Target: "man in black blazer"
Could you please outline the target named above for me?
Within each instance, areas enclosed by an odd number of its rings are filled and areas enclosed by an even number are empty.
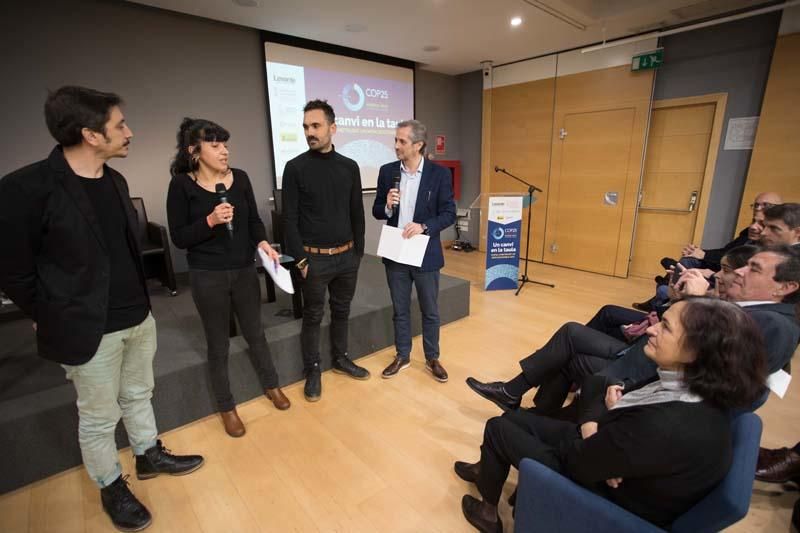
[[[109,159],[127,156],[132,135],[122,113],[120,96],[85,88],[66,86],[49,95],[45,104],[45,117],[49,131],[58,143],[48,158],[15,171],[0,180],[0,243],[4,256],[0,266],[0,287],[34,323],[40,356],[61,364],[78,392],[79,440],[84,463],[91,479],[100,487],[102,505],[117,528],[137,531],[151,524],[151,515],[129,490],[119,463],[114,433],[117,424],[122,417],[136,460],[137,478],[146,480],[161,473],[184,474],[196,469],[204,462],[201,456],[174,456],[159,441],[151,401],[154,383],[152,363],[156,348],[156,331],[143,271],[136,229],[137,219],[124,177],[105,164]]]
[[[379,220],[387,220],[388,225],[403,229],[404,239],[423,234],[430,236],[421,267],[403,264],[384,258],[387,279],[393,304],[393,316],[396,352],[395,360],[381,373],[383,378],[392,378],[401,370],[410,367],[411,338],[410,305],[412,284],[416,287],[422,318],[423,347],[426,360],[426,368],[438,382],[446,382],[449,376],[439,361],[439,332],[440,322],[438,308],[439,272],[444,264],[440,232],[454,223],[456,214],[451,175],[447,169],[425,160],[425,149],[427,142],[427,128],[416,119],[398,123],[395,139],[395,150],[399,161],[383,165],[379,172],[377,191],[373,207],[373,216]]]

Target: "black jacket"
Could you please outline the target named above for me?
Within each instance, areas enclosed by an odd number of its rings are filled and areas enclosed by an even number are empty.
[[[95,353],[104,333],[108,306],[110,266],[103,233],[89,199],[78,178],[70,168],[60,147],[56,147],[48,158],[13,172],[0,180],[0,245],[4,253],[0,265],[0,287],[37,325],[37,339],[39,355],[62,364],[79,365],[88,362]],[[137,217],[129,196],[127,184],[122,175],[106,165],[103,172],[111,178],[119,195],[127,217],[129,245],[135,256],[140,280],[147,295],[139,246],[136,237]]]

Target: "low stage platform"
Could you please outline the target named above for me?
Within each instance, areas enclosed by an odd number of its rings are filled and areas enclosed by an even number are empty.
[[[29,320],[16,320],[0,324],[0,473],[0,494],[81,464],[77,435],[76,393],[60,366],[37,356],[34,333]],[[153,313],[158,325],[158,351],[154,363],[156,382],[153,402],[160,431],[166,431],[211,414],[215,409],[207,386],[205,342],[201,324],[184,275],[179,277],[179,294],[173,298],[156,282],[150,286]],[[377,257],[365,256],[362,262],[356,294],[351,309],[349,349],[353,358],[359,358],[393,344],[392,310],[383,266]],[[293,318],[291,297],[278,289],[277,302],[262,304],[262,313],[268,342],[283,386],[303,379],[299,340],[301,321]],[[232,389],[237,402],[243,402],[262,394],[245,349],[245,342],[241,336],[232,338],[230,368]],[[469,282],[442,274],[439,301],[442,324],[448,323],[469,315]],[[329,335],[329,310],[325,311],[321,332],[323,368],[330,368]],[[413,335],[420,335],[419,311],[415,297],[412,306]],[[128,446],[121,423],[117,430],[118,447]],[[262,285],[262,301],[266,302],[266,293]]]

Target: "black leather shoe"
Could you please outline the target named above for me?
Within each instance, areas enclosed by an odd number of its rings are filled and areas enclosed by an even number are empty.
[[[456,461],[454,464],[454,469],[457,475],[463,480],[471,483],[475,483],[478,477],[480,465],[480,463],[469,463],[461,461]]]
[[[481,516],[479,511],[482,501],[478,500],[470,495],[464,495],[462,498],[462,511],[467,521],[477,529],[483,533],[503,533],[503,525],[498,515],[495,521],[488,521]]]
[[[632,304],[632,307],[637,310],[647,313],[653,311],[653,304],[652,306],[653,299],[643,302],[636,302]]]
[[[305,399],[310,402],[315,402],[319,400],[321,396],[321,371],[318,363],[314,363],[313,366],[305,371],[306,377],[304,392]]]
[[[389,379],[395,376],[402,370],[406,369],[410,367],[410,358],[403,358],[398,355],[396,355],[394,360],[382,371],[381,377],[385,379]]]
[[[145,451],[143,455],[136,455],[136,465],[137,479],[142,480],[153,478],[160,474],[179,475],[184,475],[192,472],[201,467],[204,461],[203,457],[198,455],[184,455],[186,456],[173,455],[169,450],[165,448],[159,439],[155,446]]]
[[[504,411],[515,410],[519,408],[521,399],[512,397],[506,393],[502,382],[497,382],[483,383],[471,377],[467,377],[466,382],[471,389],[484,398],[493,402]]]
[[[370,374],[368,370],[352,362],[347,356],[337,358],[333,361],[332,366],[333,372],[346,375],[359,380],[366,380],[370,378]]]
[[[120,476],[110,485],[101,489],[101,498],[102,506],[116,528],[121,531],[130,532],[139,531],[149,526],[152,520],[151,514],[143,504],[133,495],[128,486],[127,477]]]
[[[795,502],[794,506],[791,522],[794,527],[797,531],[800,531],[800,498]]]

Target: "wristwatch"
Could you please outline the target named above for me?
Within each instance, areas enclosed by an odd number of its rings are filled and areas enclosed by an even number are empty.
[[[421,225],[423,233],[427,235],[428,231],[428,228],[426,224],[422,223]]]

